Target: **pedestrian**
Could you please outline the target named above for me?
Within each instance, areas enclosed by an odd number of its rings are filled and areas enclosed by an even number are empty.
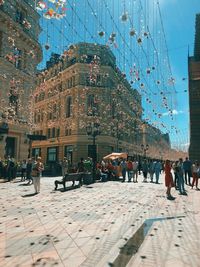
[[[193,165],[192,166],[192,172],[193,180],[191,186],[192,190],[194,185],[195,183],[196,185],[196,190],[199,190],[198,185],[198,179],[199,165],[198,161],[195,161]]]
[[[122,182],[125,182],[126,176],[126,172],[127,168],[126,159],[125,161],[124,157],[120,163],[121,171],[123,180],[122,178]]]
[[[134,160],[133,158],[133,164],[132,162],[133,170],[133,182],[137,183],[138,181],[138,163],[135,158]]]
[[[155,161],[154,163],[154,167],[156,179],[156,184],[160,183],[159,182],[159,177],[161,172],[162,166],[160,161]]]
[[[191,167],[192,169],[192,164],[190,160],[189,161],[188,157],[186,157],[184,163],[183,161],[183,166],[185,179],[185,183],[191,186],[190,177],[192,176],[192,172]],[[188,176],[188,180],[187,178]]]
[[[8,181],[11,181],[12,177],[12,162],[10,156],[7,157],[6,166],[6,176],[8,179]]]
[[[77,172],[77,173],[81,172],[85,172],[84,159],[82,158],[81,158],[79,163],[78,161]]]
[[[178,190],[178,175],[177,171],[178,167],[177,168],[178,161],[175,161],[172,165],[172,166],[174,173],[174,179],[175,189]]]
[[[143,182],[147,182],[148,167],[147,161],[145,158],[144,161],[142,162],[142,166],[143,178],[144,176]]]
[[[128,182],[131,182],[131,180],[133,176],[133,164],[130,158],[129,157],[127,164],[127,170],[128,178]]]
[[[153,178],[155,170],[155,162],[152,160],[150,160],[149,165],[149,170],[150,178],[150,182],[153,183]]]
[[[69,169],[69,165],[68,161],[66,157],[64,157],[62,163],[61,162],[62,169],[62,173],[63,179],[67,173],[68,175]]]
[[[165,185],[167,188],[166,195],[167,193],[167,198],[168,200],[172,200],[176,199],[171,195],[171,189],[174,185],[173,181],[173,177],[171,171],[171,165],[170,160],[166,160],[164,167],[165,175]]]
[[[183,162],[182,158],[180,158],[177,164],[177,169],[178,185],[180,195],[187,195],[187,194],[184,187],[184,177],[183,177],[184,175]]]
[[[40,193],[40,179],[42,175],[42,171],[44,170],[44,166],[42,162],[41,161],[41,157],[37,157],[37,161],[33,164],[32,173],[33,181],[35,192],[36,194]]]
[[[28,180],[28,184],[32,184],[33,182],[32,175],[31,177],[32,169],[32,160],[33,159],[29,158],[26,166],[26,179]]]
[[[25,181],[26,177],[26,175],[27,163],[25,159],[22,161],[21,168],[21,181]]]

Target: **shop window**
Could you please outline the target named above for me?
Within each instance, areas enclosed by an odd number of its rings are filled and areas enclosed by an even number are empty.
[[[48,148],[47,149],[47,161],[54,162],[56,162],[58,157],[58,147],[50,147]]]

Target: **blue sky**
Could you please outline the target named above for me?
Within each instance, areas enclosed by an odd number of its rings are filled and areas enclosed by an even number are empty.
[[[160,2],[163,19],[168,47],[168,51],[170,59],[172,70],[176,79],[176,90],[182,93],[178,93],[176,99],[177,103],[176,108],[177,111],[176,120],[180,132],[177,136],[172,136],[174,142],[179,143],[178,136],[181,144],[187,144],[189,141],[189,118],[188,93],[184,93],[185,90],[188,90],[188,79],[182,80],[184,78],[188,78],[188,67],[187,63],[188,47],[189,49],[190,55],[193,55],[194,42],[195,28],[195,18],[196,14],[200,12],[200,4],[198,0],[191,0],[193,1],[184,0],[180,1],[176,0],[161,0]]]
[[[137,89],[141,93],[143,100],[144,113],[143,117],[149,122],[156,126],[165,132],[169,132],[173,146],[180,148],[185,148],[189,141],[189,131],[188,82],[187,59],[189,46],[191,55],[193,54],[195,23],[195,19],[196,13],[200,12],[200,8],[199,0],[160,0],[158,6],[158,1],[148,0],[68,0],[66,6],[66,16],[60,19],[47,19],[42,16],[41,23],[43,31],[39,38],[44,50],[43,54],[44,58],[39,68],[43,68],[46,61],[52,52],[61,53],[68,48],[70,44],[82,41],[99,43],[108,45],[115,55],[117,60],[117,64],[122,71],[126,73],[128,82],[132,82],[132,87]],[[113,41],[109,40],[110,36],[113,32],[117,34]],[[49,7],[55,9],[51,1],[45,0]],[[136,33],[134,36],[130,36],[130,32],[133,28]],[[44,46],[48,43],[50,46],[49,50],[45,50]],[[100,37],[99,32],[104,32],[103,37]],[[141,37],[142,41],[141,45],[137,40]],[[149,68],[151,69],[151,74],[146,74]],[[140,81],[136,80],[139,75]]]

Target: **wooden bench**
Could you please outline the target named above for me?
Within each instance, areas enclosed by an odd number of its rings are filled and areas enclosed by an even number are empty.
[[[72,186],[76,185],[75,184],[75,181],[79,181],[79,186],[82,186],[83,182],[83,178],[86,173],[82,172],[78,172],[80,173],[74,173],[66,174],[64,178],[61,180],[57,180],[54,182],[55,186],[55,190],[57,190],[58,184],[62,184],[64,188],[65,190],[66,188],[66,182],[72,181]]]

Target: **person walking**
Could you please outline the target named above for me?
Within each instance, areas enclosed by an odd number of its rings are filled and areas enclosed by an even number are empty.
[[[121,170],[122,176],[123,177],[122,182],[125,182],[126,176],[126,172],[127,168],[126,159],[125,161],[124,157],[120,163]]]
[[[35,195],[36,194],[40,193],[40,179],[42,175],[42,171],[44,170],[44,166],[42,162],[41,161],[41,157],[37,157],[37,161],[33,164],[32,172],[33,182],[35,191]]]
[[[182,158],[180,158],[177,164],[177,169],[178,185],[180,195],[187,195],[187,194],[184,187],[184,179],[183,174],[184,176],[183,162]]]
[[[64,179],[65,177],[65,175],[68,174],[69,170],[69,165],[68,161],[66,157],[64,157],[62,163],[61,162],[62,170],[62,175]]]
[[[33,180],[31,175],[32,171],[32,160],[33,159],[29,158],[26,166],[26,178],[28,181],[27,185],[28,184],[32,184],[33,182]]]
[[[159,182],[159,177],[161,172],[162,166],[160,161],[155,161],[154,164],[154,168],[156,179],[156,184],[160,183]]]
[[[183,161],[183,166],[185,179],[185,183],[191,186],[190,177],[192,176],[192,172],[191,167],[192,169],[192,164],[190,160],[189,161],[188,157],[186,157],[184,163]]]
[[[143,178],[144,176],[143,182],[147,182],[148,167],[148,164],[146,159],[144,159],[144,161],[142,162],[142,166]]]
[[[137,183],[138,181],[138,161],[137,163],[136,159],[134,159],[132,164],[133,166],[133,182]]]
[[[127,170],[128,178],[128,182],[131,182],[131,180],[133,176],[133,164],[130,158],[129,157],[127,164]]]
[[[167,198],[168,200],[172,200],[176,199],[171,195],[171,189],[174,185],[173,181],[173,177],[171,171],[171,165],[170,160],[166,160],[164,167],[165,177],[165,186],[167,187],[166,196],[167,194]]]
[[[25,181],[26,177],[27,163],[25,159],[22,161],[21,168],[21,181]]]
[[[199,165],[198,161],[195,161],[193,165],[192,166],[192,172],[193,180],[191,186],[192,190],[195,183],[196,186],[196,190],[200,190],[198,187],[198,179]]]

